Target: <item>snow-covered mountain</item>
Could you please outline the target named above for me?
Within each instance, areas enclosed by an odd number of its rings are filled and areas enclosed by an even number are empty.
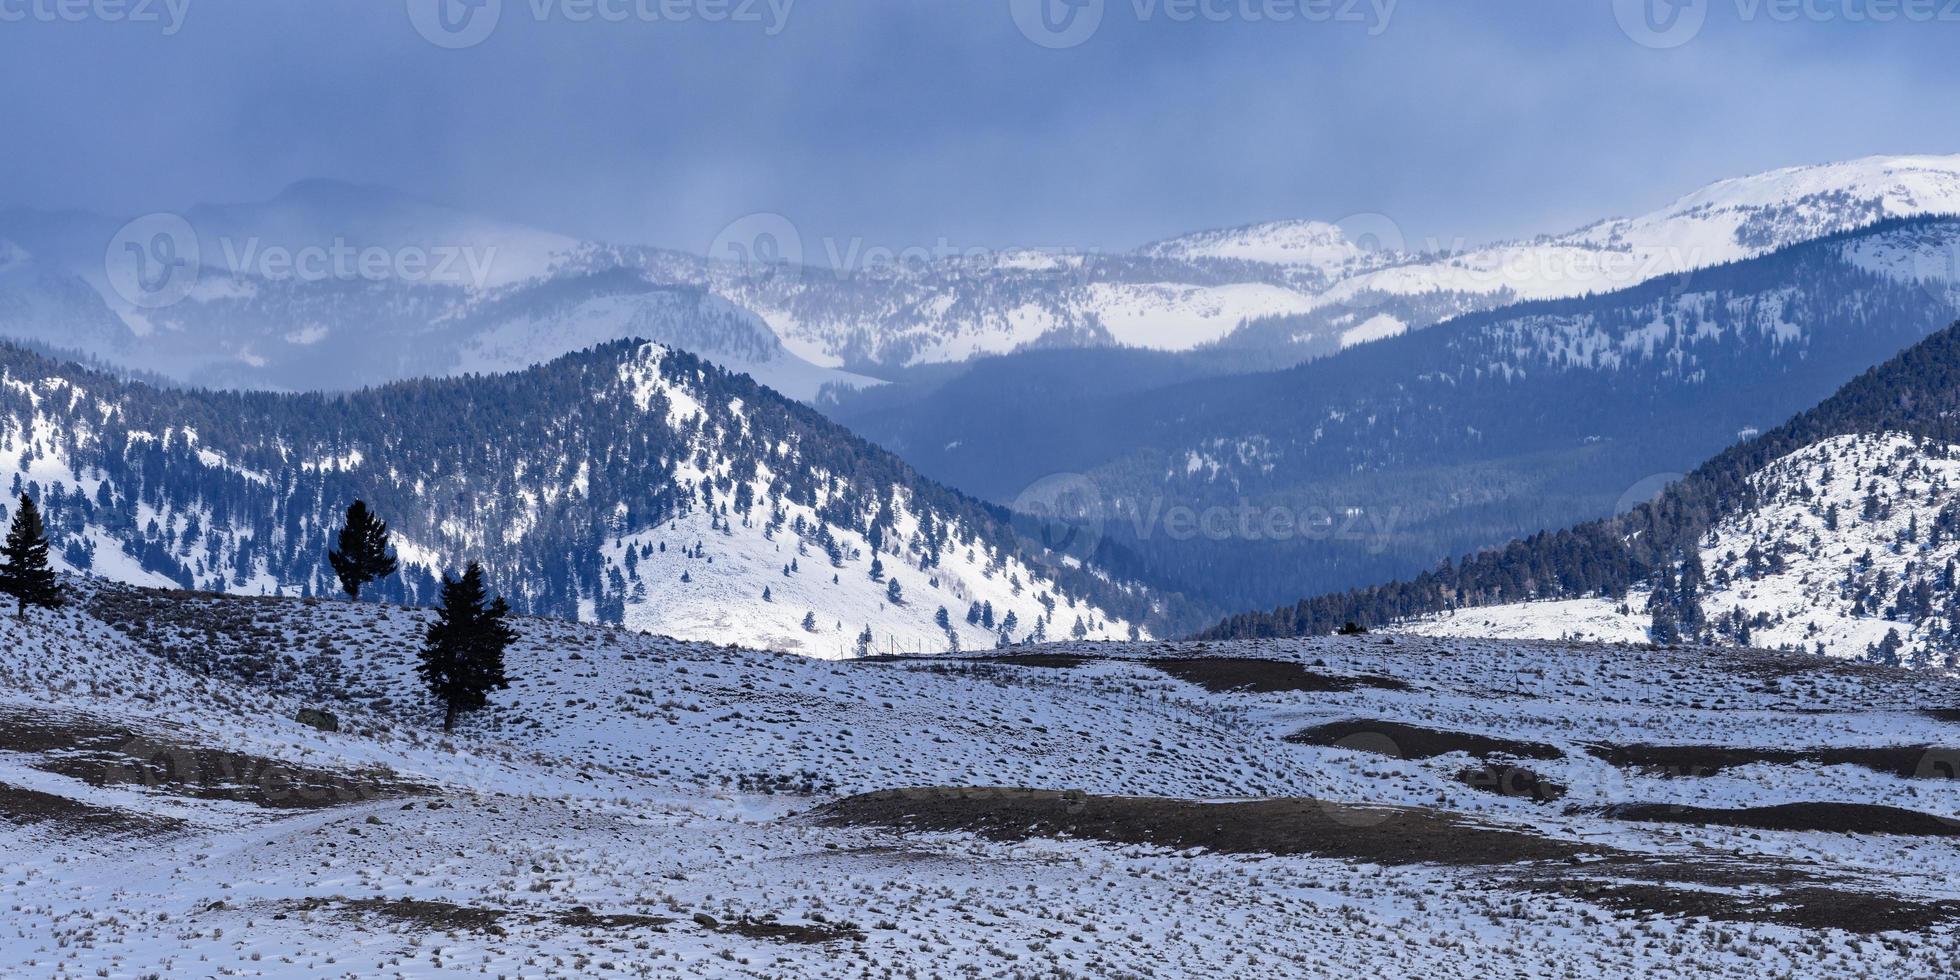
[[[1357,234],[1387,234],[1388,241],[1355,242],[1344,226],[1317,221],[1277,221],[1189,234],[1144,246],[1138,252],[1147,256],[1185,260],[1230,260],[1309,269],[1337,281],[1366,268],[1409,262],[1413,256],[1403,255],[1401,237],[1386,226],[1387,218],[1380,218],[1381,228],[1368,227],[1376,222],[1353,220]]]
[[[659,345],[614,343],[517,373],[404,383],[343,396],[231,394],[151,388],[0,344],[0,485],[41,500],[63,566],[135,583],[253,594],[330,595],[336,590],[323,556],[345,506],[361,498],[393,524],[404,571],[377,591],[395,599],[432,601],[438,575],[476,558],[520,610],[633,626],[673,635],[835,656],[856,652],[866,631],[875,649],[913,652],[1061,637],[1130,637],[1149,608],[1147,597],[1023,541],[998,513],[923,479],[894,458],[764,387]]]
[[[1285,221],[1180,236],[1124,253],[1018,249],[910,253],[798,240],[790,247],[737,241],[710,257],[571,237],[367,188],[324,181],[299,183],[269,202],[191,208],[180,217],[122,223],[96,215],[0,213],[0,238],[14,243],[0,267],[0,332],[199,383],[284,388],[346,387],[471,369],[473,346],[493,346],[503,367],[539,363],[593,341],[639,337],[683,347],[805,399],[824,383],[867,384],[864,374],[1038,347],[1128,346],[1173,352],[1220,346],[1295,362],[1515,302],[1609,292],[1660,277],[1719,265],[1894,217],[1960,212],[1960,156],[1896,156],[1781,170],[1715,183],[1650,214],[1602,221],[1568,233],[1486,246],[1407,243],[1388,218],[1368,214],[1345,222]],[[196,257],[197,276],[163,297],[128,295],[137,272]],[[579,294],[594,278],[617,287],[604,303],[570,303],[541,320],[524,309],[539,295]],[[3,271],[24,264],[40,270],[31,278]],[[768,234],[797,236],[795,227],[769,224]],[[754,342],[765,329],[781,342],[775,348]],[[94,305],[70,278],[102,298]]]
[[[1946,156],[1877,156],[1846,162],[1787,168],[1713,183],[1653,212],[1606,220],[1566,233],[1468,248],[1444,242],[1405,246],[1412,252],[1343,277],[1315,295],[1313,306],[1305,315],[1248,327],[1234,342],[1259,346],[1290,341],[1322,352],[1394,332],[1383,317],[1413,330],[1461,313],[1526,301],[1612,292],[1658,278],[1717,266],[1898,217],[1960,214],[1960,155]],[[1320,251],[1338,255],[1338,242],[1325,242],[1329,226],[1311,222],[1259,227],[1238,250],[1270,252],[1294,235],[1319,243]],[[1353,325],[1370,316],[1377,319],[1373,330],[1355,335]]]
[[[1916,667],[1960,669],[1960,588],[1956,588],[1956,563],[1960,563],[1960,446],[1932,445],[1898,433],[1834,436],[1782,458],[1749,478],[1759,502],[1716,523],[1698,544],[1703,581],[1695,596],[1710,630],[1730,642]],[[1467,609],[1418,621],[1401,628],[1431,636],[1493,635],[1517,638],[1582,638],[1621,642],[1647,641],[1652,634],[1651,587],[1641,587],[1616,600],[1601,597]]]
[[[1423,635],[1580,638],[1619,642],[1716,642],[1784,649],[1919,668],[1960,669],[1960,420],[1960,324],[1954,324],[1860,375],[1812,408],[1764,433],[1744,432],[1741,441],[1613,517],[1518,539],[1403,581],[1311,598],[1267,614],[1245,614],[1218,625],[1211,636],[1244,636],[1326,631],[1346,621],[1388,625]]]
[[[97,215],[19,211],[0,214],[0,240],[13,236],[7,261],[0,263],[0,336],[202,386],[280,390],[343,390],[410,378],[522,369],[601,342],[640,338],[687,349],[799,399],[811,399],[824,384],[862,385],[873,379],[811,364],[786,350],[763,319],[702,287],[699,275],[657,282],[620,266],[597,269],[573,264],[585,244],[563,235],[416,200],[381,189],[314,180],[295,185],[267,202],[195,207],[180,216],[150,216],[125,225]]]

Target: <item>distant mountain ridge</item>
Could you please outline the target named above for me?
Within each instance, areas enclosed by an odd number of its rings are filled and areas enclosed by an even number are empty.
[[[1694,558],[1697,578],[1708,576],[1711,555],[1720,586],[1780,574],[1793,562],[1820,563],[1848,603],[1845,617],[1899,618],[1878,628],[1905,627],[1912,644],[1872,653],[1896,662],[1917,656],[1927,660],[1960,652],[1960,594],[1953,589],[1949,554],[1960,511],[1952,506],[1950,468],[1960,442],[1960,324],[1954,324],[1868,371],[1810,410],[1715,456],[1655,498],[1613,518],[1532,536],[1398,583],[1307,599],[1272,612],[1232,616],[1204,633],[1210,637],[1324,634],[1349,621],[1378,626],[1454,610],[1596,596],[1618,601],[1640,588],[1651,592]],[[1728,630],[1737,640],[1782,626],[1793,613],[1722,592],[1727,610],[1740,612],[1729,624],[1711,620],[1705,629]],[[1856,526],[1869,550],[1879,546],[1903,556],[1895,565],[1917,567],[1879,579],[1876,559],[1844,552]],[[1856,515],[1835,500],[1853,489],[1863,493]],[[1845,654],[1844,635],[1870,639],[1869,632],[1841,626],[1835,653]],[[1792,644],[1820,642],[1818,630]],[[1834,547],[1823,532],[1843,539]]]
[[[393,525],[404,571],[373,591],[400,602],[430,602],[440,573],[480,559],[518,611],[626,625],[675,635],[836,656],[851,652],[867,628],[876,647],[917,651],[1061,636],[1126,637],[1152,613],[1152,597],[1079,565],[1050,559],[1020,537],[999,512],[921,478],[896,458],[759,384],[660,345],[617,341],[519,372],[400,383],[346,395],[237,393],[151,388],[0,344],[0,485],[42,501],[55,547],[67,567],[139,584],[254,594],[333,595],[337,589],[324,557],[345,506],[361,498]]]
[[[1182,235],[1129,251],[985,249],[877,264],[853,247],[846,268],[831,268],[831,251],[810,240],[781,252],[738,240],[714,256],[591,241],[426,203],[387,190],[325,181],[302,181],[268,202],[193,207],[182,217],[205,273],[188,296],[157,310],[126,303],[104,273],[121,221],[97,215],[24,211],[0,212],[0,335],[51,343],[113,362],[144,366],[192,384],[296,390],[338,388],[469,370],[463,351],[484,331],[501,334],[499,366],[526,367],[601,340],[647,337],[690,349],[805,400],[826,384],[863,385],[907,369],[1029,349],[1119,346],[1178,352],[1220,348],[1242,352],[1248,363],[1282,366],[1514,302],[1608,292],[1753,256],[1891,218],[1960,212],[1960,157],[1899,156],[1787,169],[1715,183],[1645,216],[1602,221],[1566,234],[1484,246],[1408,242],[1388,216],[1362,214],[1344,222],[1282,221]],[[421,271],[296,277],[265,256],[344,246],[399,255],[445,250],[463,253],[440,276]],[[504,307],[538,293],[578,293],[589,278],[640,283],[602,303],[560,310],[561,319],[528,320]],[[752,341],[766,330],[782,345],[762,353]],[[329,353],[338,357],[338,373],[317,367]],[[691,292],[713,302],[673,302]]]
[[[1656,475],[1683,473],[1753,430],[1771,429],[1960,315],[1960,294],[1946,261],[1960,252],[1960,220],[1900,219],[1744,261],[1665,278],[1613,293],[1514,305],[1356,347],[1282,371],[1207,374],[1144,352],[1059,351],[987,361],[925,398],[886,406],[900,391],[847,399],[831,413],[942,481],[1000,503],[1013,502],[1053,473],[1075,473],[1103,502],[1099,534],[1139,556],[1157,585],[1241,608],[1412,576],[1447,558],[1609,514]],[[1286,540],[1231,534],[1172,534],[1160,518],[1179,508],[1358,522],[1353,535],[1296,533]],[[1066,388],[1054,378],[1086,378]]]

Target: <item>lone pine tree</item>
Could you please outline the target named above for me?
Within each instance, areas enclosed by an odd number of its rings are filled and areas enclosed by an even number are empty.
[[[348,509],[345,523],[338,536],[338,547],[329,552],[329,561],[350,600],[358,601],[360,591],[366,584],[396,573],[397,561],[390,551],[390,532],[387,524],[374,516],[363,501],[357,500]]]
[[[443,603],[436,621],[428,627],[417,673],[445,709],[444,732],[451,731],[459,714],[485,707],[489,692],[510,687],[504,671],[503,653],[516,636],[506,622],[509,607],[503,598],[488,601],[481,564],[471,561],[460,580],[445,576],[441,591]]]
[[[32,499],[23,493],[0,554],[0,592],[13,597],[17,603],[17,615],[24,620],[29,605],[58,608],[63,600],[57,578],[49,563],[49,546],[42,517]]]

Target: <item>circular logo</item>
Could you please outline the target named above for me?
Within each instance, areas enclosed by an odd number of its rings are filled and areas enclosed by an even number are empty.
[[[1386,215],[1373,212],[1365,212],[1350,215],[1335,222],[1345,238],[1363,252],[1394,256],[1406,253],[1407,249],[1406,239],[1398,223]]]
[[[1615,505],[1614,516],[1622,516],[1629,513],[1638,506],[1651,502],[1656,499],[1673,483],[1685,478],[1685,473],[1656,473],[1643,478],[1632,485],[1621,495]]]
[[[1042,478],[1021,491],[1008,506],[1012,511],[1029,519],[1033,525],[1030,531],[1051,554],[1091,555],[1102,537],[1108,513],[1104,496],[1096,483],[1085,475],[1074,473],[1059,473]]]
[[[1708,0],[1614,0],[1614,13],[1622,32],[1637,44],[1657,50],[1676,48],[1694,39],[1704,27],[1708,11]]]
[[[493,33],[500,19],[503,0],[406,0],[409,19],[417,32],[430,43],[446,49],[464,49],[481,44]]]
[[[1023,35],[1040,46],[1052,49],[1072,48],[1085,42],[1096,33],[1103,19],[1105,0],[1009,0],[1013,20]]]
[[[184,299],[194,287],[200,272],[200,248],[196,232],[186,219],[176,214],[156,213],[138,218],[124,225],[110,240],[104,256],[104,268],[108,285],[123,300],[140,309],[158,309],[172,305]]]
[[[1932,746],[1927,748],[1915,770],[1914,776],[1918,779],[1960,780],[1960,748],[1945,746]],[[1951,826],[1960,827],[1960,818],[1934,814],[1941,820]]]
[[[779,213],[762,212],[747,215],[726,226],[714,239],[707,252],[708,259],[731,266],[743,278],[760,278],[770,276],[798,276],[803,266],[804,251],[800,233],[792,221]]]
[[[1378,827],[1404,812],[1394,807],[1319,800],[1319,806],[1325,816],[1338,824],[1359,829]],[[1335,741],[1334,748],[1400,760],[1404,755],[1398,743],[1386,733],[1362,731],[1350,734]]]

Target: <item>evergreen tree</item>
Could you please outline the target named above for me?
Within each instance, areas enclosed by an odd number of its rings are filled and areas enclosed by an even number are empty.
[[[818,628],[814,614],[814,611],[807,612],[801,623],[801,628],[807,632],[813,633],[817,632]]]
[[[395,573],[397,569],[397,560],[390,552],[390,532],[386,523],[375,518],[363,501],[357,499],[348,509],[344,525],[338,534],[338,547],[329,553],[329,561],[350,600],[358,601],[360,591],[366,584]]]
[[[903,590],[898,580],[894,578],[888,582],[887,595],[887,601],[893,605],[903,605]]]
[[[949,611],[946,607],[940,606],[935,615],[935,624],[943,631],[950,633],[952,630]]]
[[[436,621],[428,627],[417,673],[445,709],[444,732],[451,731],[459,714],[485,707],[489,692],[509,687],[503,664],[503,652],[516,637],[506,622],[509,607],[503,598],[488,601],[481,564],[471,561],[460,580],[445,576],[441,591],[443,604]]]
[[[0,554],[0,592],[16,599],[18,617],[25,620],[28,605],[57,608],[64,602],[59,583],[49,563],[49,545],[44,524],[38,509],[30,497],[23,493]]]
[[[871,628],[868,624],[857,639],[857,655],[862,656],[869,656],[874,642],[874,638]]]

